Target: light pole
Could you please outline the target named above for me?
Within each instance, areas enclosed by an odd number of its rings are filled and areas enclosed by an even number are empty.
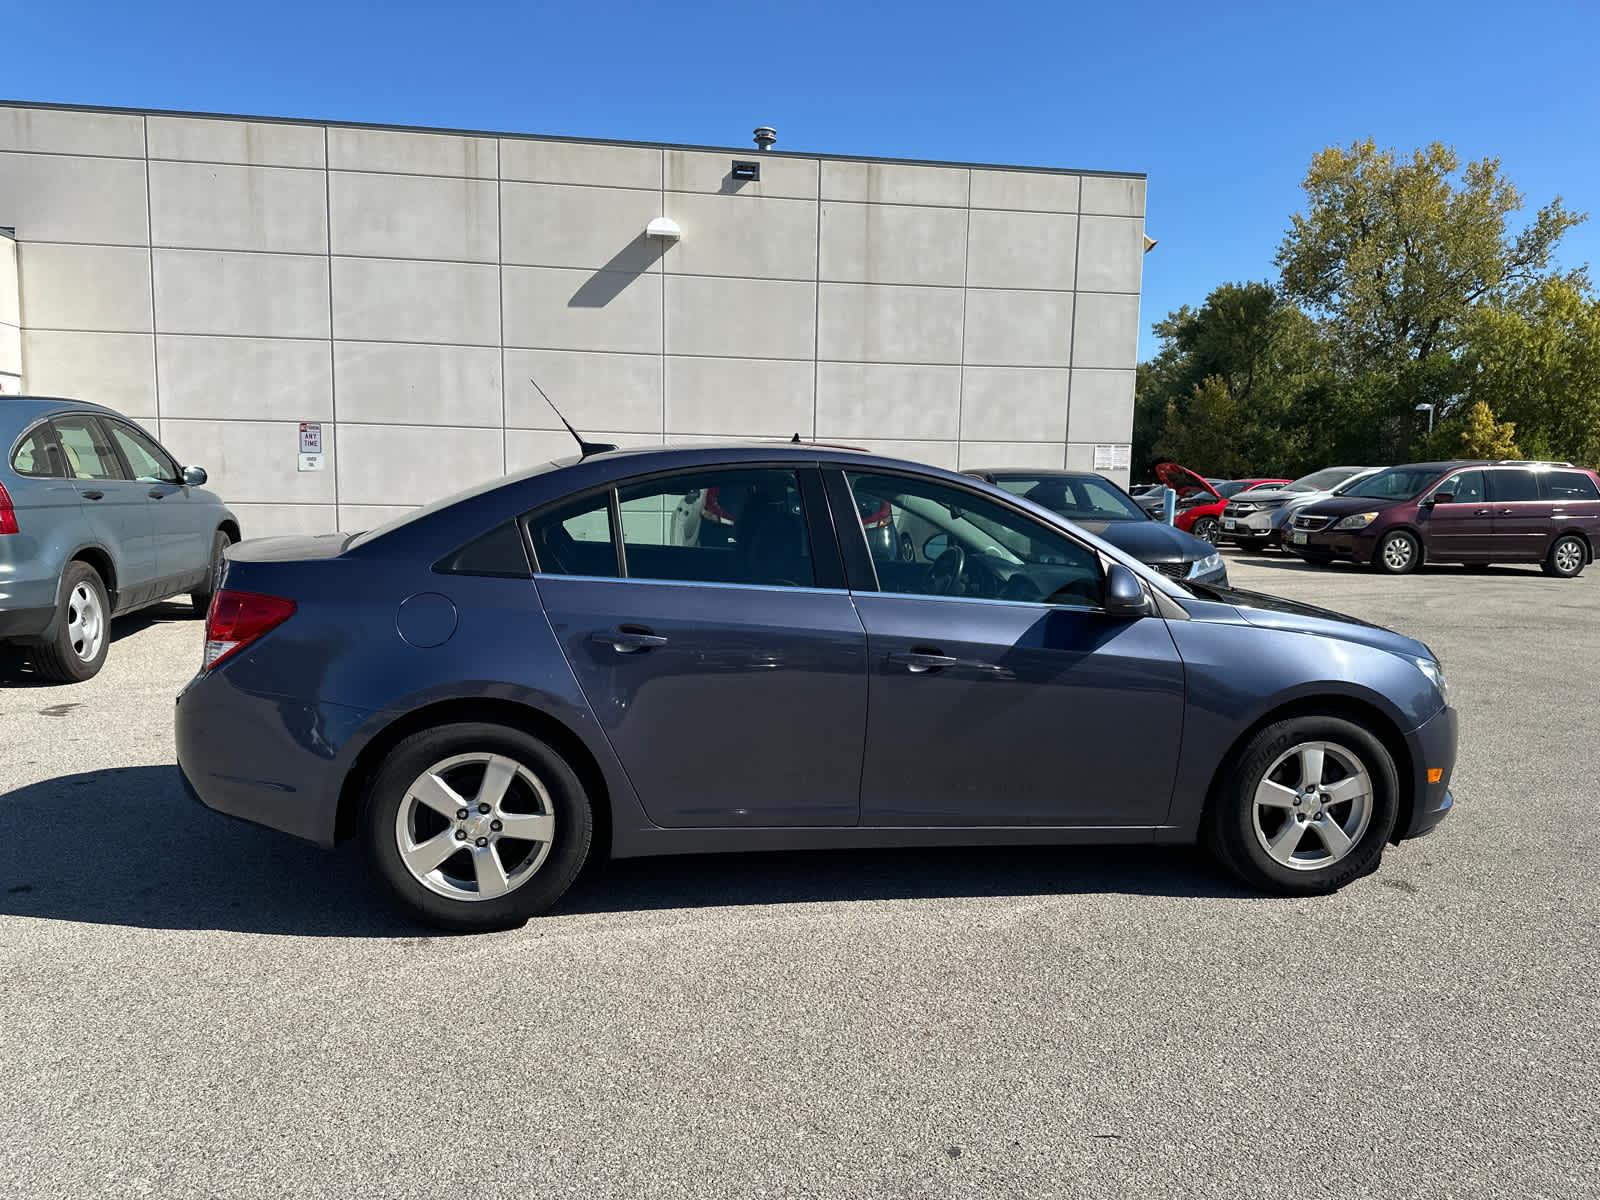
[[[1421,402],[1415,406],[1415,411],[1420,412],[1426,411],[1428,415],[1428,434],[1431,436],[1433,428],[1435,405],[1428,402]]]

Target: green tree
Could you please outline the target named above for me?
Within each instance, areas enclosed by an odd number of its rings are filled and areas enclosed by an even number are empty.
[[[1175,461],[1202,475],[1233,477],[1246,473],[1248,465],[1244,452],[1244,422],[1242,404],[1230,394],[1224,377],[1214,375],[1195,385],[1187,403],[1180,407],[1176,400],[1169,402],[1165,427],[1154,448],[1157,459]]]
[[[1515,423],[1522,447],[1529,455],[1600,465],[1600,301],[1567,278],[1551,278],[1536,284],[1505,303],[1482,307],[1469,328],[1465,353],[1472,372],[1466,393]]]
[[[1514,439],[1515,424],[1497,422],[1487,402],[1479,400],[1470,405],[1463,417],[1459,452],[1462,457],[1480,459],[1518,459],[1522,457]]]
[[[1393,367],[1456,349],[1463,324],[1477,305],[1495,300],[1548,274],[1555,249],[1564,233],[1587,217],[1565,210],[1559,197],[1545,205],[1520,232],[1508,229],[1508,217],[1523,208],[1524,197],[1501,173],[1497,158],[1462,164],[1454,149],[1436,142],[1403,158],[1392,149],[1379,149],[1370,138],[1347,147],[1331,146],[1315,155],[1302,185],[1308,201],[1307,212],[1294,214],[1277,256],[1284,292],[1333,324],[1351,368]]]

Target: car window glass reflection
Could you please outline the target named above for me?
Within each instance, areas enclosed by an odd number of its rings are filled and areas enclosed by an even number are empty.
[[[905,594],[977,598],[1096,608],[1102,601],[1102,581],[1098,558],[1089,550],[1046,527],[973,493],[922,480],[864,473],[847,474],[882,590]]]
[[[93,417],[68,416],[56,418],[53,423],[71,476],[81,480],[113,480],[125,478],[115,452],[105,440],[99,423]]]

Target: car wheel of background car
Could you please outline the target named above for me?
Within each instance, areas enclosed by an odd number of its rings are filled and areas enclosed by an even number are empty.
[[[224,553],[233,542],[227,533],[219,529],[214,533],[206,583],[203,589],[191,592],[190,597],[195,614],[203,619],[207,614],[210,603],[219,583],[224,563]]]
[[[1340,717],[1309,715],[1274,722],[1253,736],[1225,770],[1208,806],[1203,831],[1204,840],[1222,864],[1251,886],[1283,894],[1327,893],[1376,868],[1397,816],[1398,779],[1392,758],[1379,740],[1363,726]]]
[[[545,742],[523,731],[492,723],[461,723],[425,730],[402,740],[386,757],[367,791],[361,833],[369,864],[399,908],[420,921],[446,930],[471,931],[513,927],[549,909],[566,891],[588,858],[594,820],[584,787],[567,761]]]
[[[1551,548],[1543,564],[1545,574],[1561,578],[1574,578],[1582,572],[1587,558],[1587,549],[1582,539],[1574,535],[1566,535],[1557,539]]]
[[[55,632],[49,641],[33,649],[32,658],[35,668],[41,676],[55,682],[70,683],[88,680],[99,672],[107,656],[109,644],[110,605],[104,583],[97,571],[85,562],[71,561],[63,572]]]
[[[1416,569],[1421,562],[1422,554],[1420,543],[1412,534],[1404,531],[1394,531],[1383,538],[1378,545],[1373,561],[1375,566],[1385,573],[1397,575],[1410,573]]]
[[[1218,542],[1220,534],[1220,524],[1214,517],[1204,516],[1195,521],[1190,531],[1195,536],[1215,546]]]

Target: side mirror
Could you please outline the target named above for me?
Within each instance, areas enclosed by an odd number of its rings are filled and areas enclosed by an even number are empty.
[[[1135,573],[1121,563],[1112,563],[1106,573],[1104,609],[1109,614],[1132,617],[1148,615],[1149,603],[1142,583]]]
[[[1436,504],[1445,504],[1452,503],[1455,499],[1454,493],[1448,492],[1436,492],[1424,502],[1429,506]]]
[[[183,481],[188,486],[197,487],[205,485],[208,479],[207,472],[203,468],[195,466],[183,467]]]
[[[925,559],[931,562],[936,559],[949,548],[951,543],[948,535],[944,533],[936,533],[928,538],[923,545],[922,551]]]

